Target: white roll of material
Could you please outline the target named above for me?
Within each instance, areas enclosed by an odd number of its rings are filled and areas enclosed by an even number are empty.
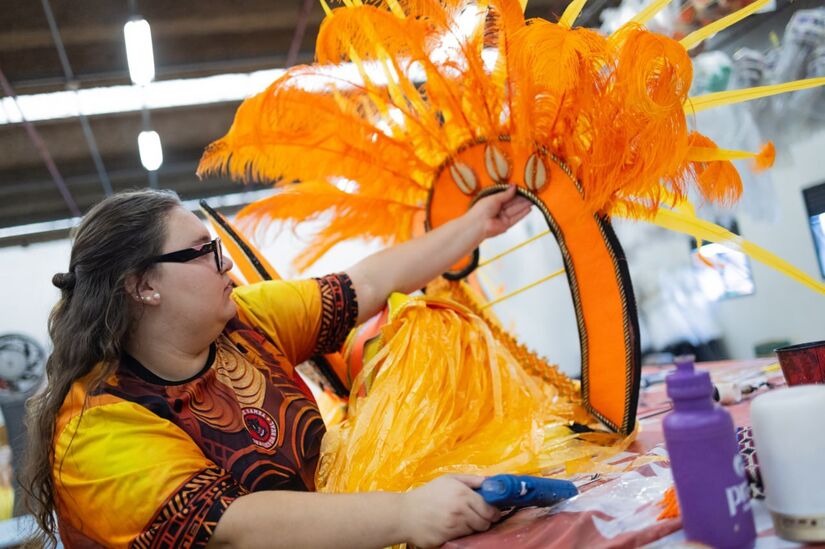
[[[767,508],[771,513],[777,535],[788,540],[804,542],[825,542],[825,428],[822,423],[825,419],[825,385],[802,385],[768,392],[754,399],[751,408],[751,414],[753,433],[759,467],[765,490]]]

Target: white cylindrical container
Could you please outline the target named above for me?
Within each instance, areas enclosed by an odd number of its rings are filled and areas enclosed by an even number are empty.
[[[754,400],[751,407],[751,414],[753,433],[759,467],[765,490],[767,508],[771,513],[777,535],[788,540],[804,542],[825,542],[825,429],[822,424],[825,414],[825,385],[801,385],[764,393]]]

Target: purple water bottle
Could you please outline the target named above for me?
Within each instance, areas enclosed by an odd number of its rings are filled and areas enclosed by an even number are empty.
[[[666,378],[668,396],[672,399],[674,410],[665,417],[663,423],[664,433],[686,537],[716,548],[749,548],[755,545],[756,535],[748,485],[745,476],[744,464],[738,450],[733,423],[730,414],[712,400],[713,387],[708,372],[695,370],[693,356],[676,357],[677,370]]]

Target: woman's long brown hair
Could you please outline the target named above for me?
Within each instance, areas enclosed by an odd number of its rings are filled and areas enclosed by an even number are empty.
[[[55,483],[54,450],[56,418],[73,383],[96,369],[86,394],[110,376],[119,363],[134,317],[134,300],[127,293],[126,282],[129,277],[144,275],[152,266],[151,258],[161,252],[166,236],[166,221],[169,211],[180,204],[178,197],[172,192],[144,190],[117,194],[107,198],[93,208],[85,217],[75,233],[68,272],[54,275],[53,284],[61,289],[61,298],[50,313],[48,329],[54,348],[46,363],[47,382],[44,390],[29,401],[27,417],[28,442],[21,479],[27,508],[34,516],[41,530],[33,541],[44,546],[56,544],[57,528],[55,517]]]

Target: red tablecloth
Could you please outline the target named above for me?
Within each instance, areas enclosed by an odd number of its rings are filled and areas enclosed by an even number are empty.
[[[658,383],[641,391],[638,412],[640,428],[636,439],[626,452],[608,461],[625,471],[604,475],[596,481],[581,486],[581,496],[548,509],[525,509],[506,519],[487,532],[455,540],[445,545],[448,549],[471,548],[475,549],[512,548],[598,548],[640,547],[651,543],[655,547],[665,547],[684,540],[680,519],[655,520],[661,510],[657,505],[666,489],[672,485],[663,440],[662,419],[670,409],[670,402],[666,395],[664,383]],[[767,359],[741,361],[729,361],[698,364],[700,368],[709,370],[715,383],[755,376],[766,376],[774,387],[784,384],[781,373],[769,367],[774,361]],[[770,519],[763,503],[756,501],[754,507],[759,536],[758,547],[799,547],[775,537]],[[759,392],[746,396],[741,403],[726,407],[737,426],[750,426],[749,410],[750,400]],[[656,374],[657,368],[646,367],[642,375]]]

